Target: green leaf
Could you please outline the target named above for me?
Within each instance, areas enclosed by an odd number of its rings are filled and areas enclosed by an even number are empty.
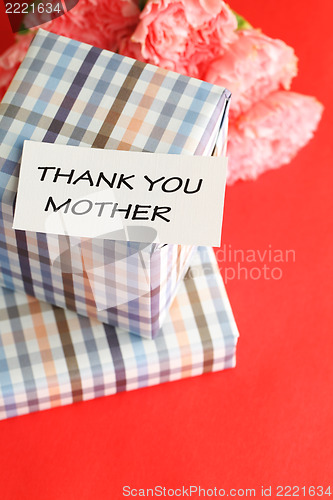
[[[253,28],[249,22],[240,15],[233,11],[233,12],[236,17],[238,24],[237,30],[249,29]]]
[[[29,33],[30,33],[30,29],[25,27],[24,23],[23,22],[20,26],[19,31],[18,29],[18,34],[21,35],[25,35]]]

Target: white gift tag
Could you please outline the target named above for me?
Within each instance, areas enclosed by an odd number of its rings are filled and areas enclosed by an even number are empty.
[[[227,160],[223,157],[207,157],[98,149],[25,141],[23,151],[13,228],[22,230],[80,237],[180,244],[220,246]]]

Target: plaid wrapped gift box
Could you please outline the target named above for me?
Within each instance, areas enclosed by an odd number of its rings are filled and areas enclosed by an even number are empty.
[[[30,47],[0,106],[0,284],[78,313],[150,338],[158,332],[179,284],[188,266],[192,248],[178,245],[161,245],[153,242],[144,249],[129,242],[117,243],[99,238],[79,244],[73,238],[12,230],[12,224],[22,147],[25,139],[86,147],[194,155],[210,155],[217,146],[222,149],[225,142],[227,126],[227,113],[230,93],[222,88],[149,65],[44,31],[40,29]],[[140,265],[143,254],[148,266]]]
[[[0,419],[9,417],[138,388],[234,367],[238,332],[216,261],[213,250],[206,247],[199,247],[186,276],[181,284],[162,328],[154,340],[143,339],[116,328],[39,301],[26,295],[0,288]]]

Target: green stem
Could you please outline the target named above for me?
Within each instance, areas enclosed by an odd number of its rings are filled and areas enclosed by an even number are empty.
[[[139,0],[139,9],[142,11],[145,6],[145,5],[147,2],[147,0]]]

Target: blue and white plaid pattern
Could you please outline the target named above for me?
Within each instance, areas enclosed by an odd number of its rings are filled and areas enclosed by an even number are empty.
[[[0,289],[0,418],[5,418],[103,396],[197,375],[208,372],[221,370],[235,366],[235,356],[238,333],[213,250],[205,247],[200,247],[194,258],[187,274],[180,287],[162,328],[154,340],[149,340],[132,335],[123,330],[109,326],[37,300],[24,294]]]
[[[149,294],[143,294],[140,288],[140,275],[137,279],[138,298],[117,306],[99,311],[95,303],[85,262],[93,262],[97,268],[103,267],[110,243],[104,240],[95,240],[83,256],[71,239],[60,235],[55,243],[60,253],[67,248],[66,273],[61,266],[54,266],[50,257],[49,240],[45,234],[12,230],[12,221],[22,147],[24,139],[77,146],[194,155],[211,154],[218,137],[224,137],[227,117],[225,112],[230,94],[224,89],[146,64],[50,33],[40,30],[33,41],[29,50],[0,106],[0,283],[9,288],[24,292],[37,298],[113,325],[117,325],[151,339],[158,332],[179,283],[187,269],[192,248],[174,245],[152,245],[149,274],[151,289]],[[119,269],[119,278],[126,287],[126,273],[133,275],[138,272],[136,268]],[[102,280],[100,293],[117,294],[114,282],[106,289],[106,280]]]

